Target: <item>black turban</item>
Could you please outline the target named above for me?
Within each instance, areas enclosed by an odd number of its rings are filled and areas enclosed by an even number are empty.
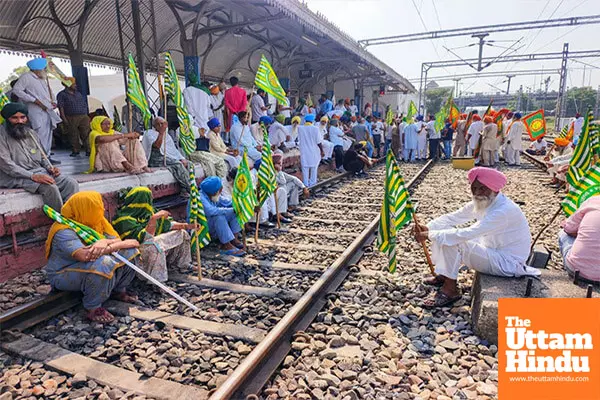
[[[22,103],[18,102],[10,102],[5,105],[0,112],[0,115],[6,120],[17,113],[22,113],[26,115],[28,115],[28,110],[26,105]]]

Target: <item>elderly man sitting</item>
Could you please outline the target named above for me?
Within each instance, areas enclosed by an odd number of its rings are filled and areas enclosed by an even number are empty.
[[[241,231],[231,200],[220,197],[223,189],[221,178],[214,176],[204,178],[200,186],[201,190],[201,199],[208,222],[210,236],[218,239],[221,245],[221,254],[226,255],[241,257],[247,254],[242,250],[243,245],[235,236]]]
[[[75,193],[79,191],[79,185],[74,179],[60,175],[59,169],[52,166],[46,157],[36,136],[28,121],[28,107],[21,103],[7,103],[0,112],[5,121],[0,127],[0,187],[11,188],[22,188],[32,193],[37,193],[42,196],[44,203],[59,211],[65,201]]]
[[[507,180],[506,176],[495,169],[480,167],[469,170],[468,179],[471,185],[472,201],[453,213],[447,214],[433,220],[427,226],[418,224],[414,227],[417,241],[432,240],[432,257],[437,275],[424,283],[442,287],[432,298],[425,301],[424,307],[442,307],[450,305],[462,297],[457,284],[458,271],[462,264],[483,273],[506,277],[517,277],[525,275],[539,275],[539,271],[526,266],[525,262],[529,254],[531,241],[529,226],[524,214],[515,203],[500,192]],[[477,222],[467,227],[456,227],[473,220]]]
[[[299,196],[301,190],[306,199],[310,196],[310,191],[299,178],[296,177],[283,171],[283,155],[277,153],[272,156],[274,165],[277,172],[276,178],[278,186],[285,189],[286,197],[286,201],[285,205],[287,210],[292,211],[299,205]],[[283,216],[287,218],[291,218],[291,214],[284,213]]]

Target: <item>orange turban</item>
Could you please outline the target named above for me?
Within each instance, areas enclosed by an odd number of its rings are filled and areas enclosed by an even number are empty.
[[[493,122],[493,120],[492,116],[488,115],[486,115],[483,120],[485,124],[488,124]]]

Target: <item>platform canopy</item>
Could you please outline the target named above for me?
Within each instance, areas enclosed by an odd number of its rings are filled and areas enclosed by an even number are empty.
[[[119,31],[136,28],[122,11],[132,9],[135,2],[143,11],[151,9],[153,13],[137,27],[139,46],[151,44],[157,55],[171,50],[179,71],[183,71],[184,49],[186,55],[200,56],[200,73],[208,79],[227,78],[235,73],[242,82],[251,83],[262,53],[270,60],[278,76],[290,79],[292,88],[309,88],[318,84],[325,86],[331,82],[353,79],[365,86],[385,84],[399,91],[414,92],[415,88],[409,81],[361,47],[357,42],[322,16],[313,12],[304,4],[295,0],[45,0],[0,0],[0,47],[17,51],[37,51],[42,49],[50,54],[70,57],[73,63],[94,62],[122,66],[123,55]],[[150,72],[153,66],[145,66]],[[149,30],[147,25],[156,27]],[[300,77],[301,69],[305,75]]]

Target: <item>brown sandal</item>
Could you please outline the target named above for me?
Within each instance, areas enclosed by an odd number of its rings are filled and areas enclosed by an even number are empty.
[[[462,298],[462,296],[458,295],[454,297],[451,297],[447,295],[440,290],[439,289],[434,296],[427,299],[423,302],[423,307],[428,308],[435,308],[446,307],[451,305]]]
[[[101,307],[99,307],[88,311],[87,317],[90,321],[104,324],[108,323],[112,323],[115,319],[115,317],[105,309]]]

